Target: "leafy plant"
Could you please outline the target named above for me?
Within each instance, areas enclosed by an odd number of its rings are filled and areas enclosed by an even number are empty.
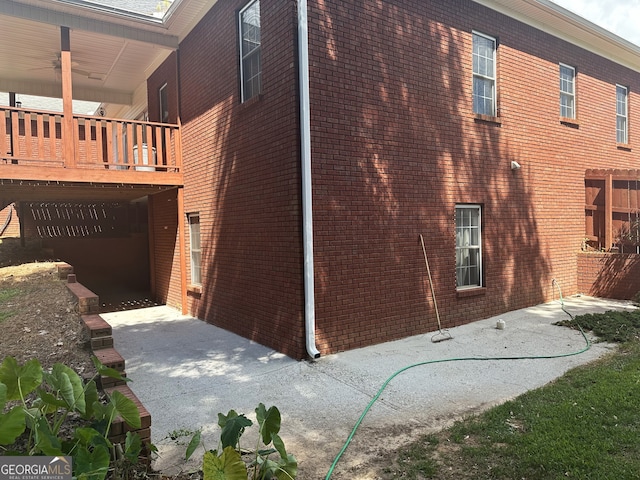
[[[281,423],[281,416],[277,407],[273,406],[268,409],[261,402],[255,410],[257,421],[259,428],[257,446],[246,463],[243,459],[240,442],[246,428],[253,426],[253,422],[244,415],[231,410],[226,415],[218,413],[218,424],[221,428],[220,439],[218,449],[205,451],[203,459],[203,468],[204,480],[245,480],[249,478],[253,480],[291,480],[296,478],[297,472],[297,461],[292,454],[287,453],[284,443],[279,434]],[[187,461],[201,443],[201,432],[197,431],[193,437],[187,449],[186,457]],[[270,458],[278,453],[277,459]]]
[[[6,357],[0,366],[0,446],[12,445],[26,432],[26,445],[20,453],[30,455],[73,456],[73,475],[79,479],[101,480],[105,478],[112,462],[121,467],[127,461],[136,463],[142,447],[142,442],[137,434],[127,433],[125,445],[113,445],[108,438],[114,420],[119,415],[132,429],[139,429],[141,424],[139,412],[134,402],[116,390],[111,395],[106,405],[100,402],[95,380],[99,375],[125,380],[118,372],[103,365],[95,358],[96,376],[85,383],[75,371],[60,363],[55,364],[50,372],[44,371],[38,360],[33,358],[20,367],[14,357]],[[71,438],[62,434],[62,428],[70,418],[79,418],[84,421],[82,425],[75,427]]]

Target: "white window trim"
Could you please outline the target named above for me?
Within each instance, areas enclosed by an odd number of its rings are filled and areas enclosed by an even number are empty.
[[[573,92],[571,93],[566,92],[560,88],[560,101],[563,97],[563,95],[572,97],[573,103],[573,115],[568,117],[562,115],[562,101],[559,105],[560,109],[560,116],[564,118],[577,119],[577,99],[576,68],[572,66],[563,63],[559,63],[559,67],[558,71],[559,79],[562,71],[562,67],[569,69],[573,72],[572,81],[573,88]]]
[[[477,251],[478,249],[479,283],[476,285],[464,285],[462,286],[456,285],[458,291],[464,290],[481,288],[484,287],[483,276],[483,262],[482,223],[483,210],[481,204],[458,204],[456,207],[456,218],[457,216],[458,210],[471,209],[476,209],[478,212],[478,242]],[[457,257],[457,251],[462,248],[470,248],[468,247],[457,247],[457,232],[456,230],[456,259]],[[458,267],[456,260],[456,271]],[[456,272],[456,280],[457,278],[457,270]]]
[[[616,84],[616,139],[617,143],[624,144],[628,144],[628,125],[629,117],[628,113],[629,109],[629,101],[628,88],[622,85]],[[617,109],[618,101],[617,99],[618,95],[618,89],[624,89],[625,99],[624,105],[625,109],[624,115],[619,114]],[[624,118],[624,132],[623,130],[624,138],[621,142],[618,137],[618,123],[617,119],[621,117]]]
[[[243,103],[257,95],[256,93],[251,98],[246,98],[245,87],[244,57],[245,57],[243,46],[243,30],[242,21],[244,12],[252,6],[260,0],[251,0],[239,11],[238,16],[238,21],[239,29],[238,27],[239,39],[239,45],[240,77],[241,99],[242,104]],[[260,42],[260,50],[262,47],[262,42]],[[260,55],[262,54],[260,51]]]
[[[197,217],[198,221],[198,226],[201,227],[200,217],[199,213],[194,212],[187,214],[187,221],[189,228],[189,239],[190,243],[189,245],[190,265],[191,269],[190,280],[191,285],[198,286],[202,286],[202,252],[201,248],[197,249],[193,249],[193,233],[191,219]],[[194,267],[195,262],[193,256],[194,251],[200,253],[200,265],[197,266],[197,270],[200,275],[200,279],[194,279],[194,273],[196,270]],[[200,229],[199,238],[199,242],[200,246],[202,238]]]
[[[493,42],[493,66],[492,77],[488,77],[473,71],[473,45],[472,48],[472,96],[475,97],[474,84],[474,79],[477,77],[492,81],[492,108],[493,112],[491,116],[497,116],[497,39],[489,35],[473,30],[472,33],[472,45],[473,43],[473,36],[480,36]],[[475,114],[483,115],[481,113],[477,113],[474,109]],[[472,98],[472,110],[473,108],[473,103],[475,103]]]

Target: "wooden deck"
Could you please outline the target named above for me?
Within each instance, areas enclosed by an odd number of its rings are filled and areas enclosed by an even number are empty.
[[[97,116],[73,115],[71,121],[61,113],[12,107],[0,107],[0,184],[5,192],[11,189],[15,191],[21,185],[33,187],[72,184],[77,187],[100,185],[105,188],[145,186],[151,191],[182,186],[182,149],[179,125],[106,118]]]

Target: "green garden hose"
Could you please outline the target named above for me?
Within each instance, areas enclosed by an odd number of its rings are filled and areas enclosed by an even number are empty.
[[[407,366],[398,370],[389,377],[382,385],[366,407],[355,424],[345,443],[334,460],[324,480],[330,479],[339,461],[353,439],[364,418],[392,380],[402,373],[410,369],[420,366],[450,362],[479,361],[529,360],[554,359],[579,355],[587,351],[591,348],[591,343],[579,324],[577,326],[585,342],[585,347],[578,351],[564,354],[532,356],[496,357],[467,357],[431,360],[420,362]],[[574,321],[574,316],[565,309],[562,293],[559,285],[554,277],[551,284],[556,286],[558,290],[562,310]]]

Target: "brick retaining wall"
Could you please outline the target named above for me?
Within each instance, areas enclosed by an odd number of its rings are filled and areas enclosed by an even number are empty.
[[[57,263],[58,275],[60,279],[67,279],[67,287],[76,298],[83,323],[89,336],[93,353],[103,365],[116,370],[125,378],[125,360],[114,347],[111,326],[98,313],[99,299],[97,295],[79,283],[73,273],[73,267],[66,263]],[[132,431],[139,434],[143,444],[148,447],[151,442],[151,415],[140,401],[123,380],[119,380],[109,377],[101,377],[98,386],[108,395],[117,390],[135,403],[140,414],[141,422],[141,429],[133,430],[120,418],[116,418],[112,424],[109,437],[113,443],[120,443],[124,442],[127,431]],[[149,449],[146,448],[144,461],[149,462]]]
[[[590,253],[579,253],[577,259],[578,281],[578,291],[590,295],[603,298],[626,299],[631,299],[636,293],[640,292],[640,255],[632,254],[600,253],[596,252]]]

